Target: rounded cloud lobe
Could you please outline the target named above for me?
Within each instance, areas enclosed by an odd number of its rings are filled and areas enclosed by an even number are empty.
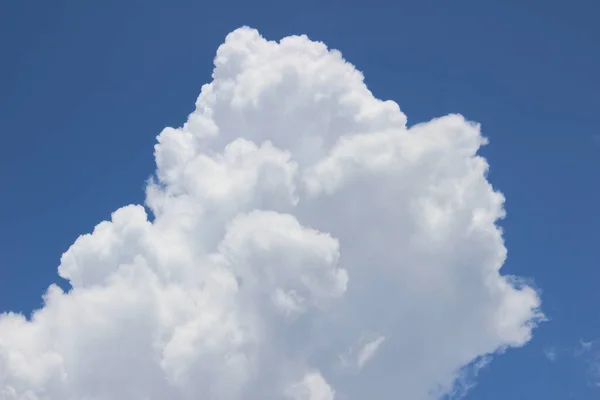
[[[453,114],[408,128],[397,103],[376,99],[364,84],[362,75],[336,51],[300,35],[267,42],[257,31],[244,27],[230,33],[217,52],[212,82],[203,86],[194,111],[183,126],[161,131],[155,150],[157,172],[147,187],[146,208],[139,205],[124,206],[86,235],[81,235],[62,257],[58,273],[73,285],[68,294],[52,285],[44,296],[45,305],[28,319],[12,312],[0,315],[0,399],[5,400],[184,400],[289,399],[293,400],[436,399],[452,391],[465,366],[490,354],[526,343],[541,315],[539,298],[533,289],[499,272],[507,254],[497,220],[504,216],[503,197],[486,179],[487,162],[476,153],[486,142],[477,125]]]

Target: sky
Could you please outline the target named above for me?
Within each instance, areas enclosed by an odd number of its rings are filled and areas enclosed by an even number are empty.
[[[153,398],[188,398],[201,391],[209,398],[253,399],[247,390],[277,399],[275,381],[290,398],[313,400],[377,398],[436,398],[424,388],[448,391],[455,378],[464,380],[465,399],[596,399],[600,393],[599,243],[600,203],[600,131],[595,117],[600,106],[600,28],[596,22],[600,6],[594,1],[470,1],[271,2],[127,1],[95,2],[63,1],[7,1],[0,4],[0,179],[0,312],[30,313],[44,307],[45,314],[31,324],[13,316],[0,316],[0,397],[4,399],[80,398],[90,393],[114,399],[158,393]],[[146,331],[166,340],[154,369],[118,356],[117,347],[144,341]],[[181,326],[239,340],[208,349],[175,334]],[[336,367],[323,358],[307,356],[328,339],[346,348]],[[128,207],[104,231],[72,244],[121,207],[145,203],[150,223],[140,208]],[[473,237],[466,220],[444,214],[445,207],[485,214]],[[194,285],[197,265],[212,278],[207,301]],[[508,258],[492,222],[502,214],[501,201],[487,183],[505,196],[506,217],[500,221]],[[274,260],[311,276],[310,284],[268,266]],[[138,371],[126,382],[112,376],[109,365],[131,365]],[[151,298],[179,317],[166,321],[143,298]],[[455,112],[476,123],[490,143],[482,147],[480,131],[458,117],[426,122]],[[373,158],[391,148],[403,153],[407,163]],[[304,34],[309,36],[268,51],[266,42]],[[193,319],[198,315],[227,315],[231,325]],[[219,360],[234,351],[233,365],[206,366],[203,360]],[[464,185],[471,196],[459,202],[450,188]],[[488,357],[457,376],[454,370],[489,353]],[[430,219],[426,211],[439,206],[447,219]],[[302,176],[306,192],[291,190],[297,176]],[[312,41],[340,51],[347,64]],[[42,296],[52,283],[73,294],[52,289],[44,305]],[[319,92],[337,100],[315,106]],[[478,163],[473,148],[488,161],[489,173]],[[515,286],[504,287],[508,274],[522,278]],[[149,384],[158,372],[169,377],[165,383]],[[265,345],[265,327],[279,339]],[[199,248],[219,245],[217,253],[204,254]],[[222,130],[219,137],[210,139],[212,123]],[[371,132],[374,142],[361,142],[360,134]],[[537,299],[546,320],[540,321],[535,309]],[[334,144],[343,135],[351,135],[344,146]],[[20,362],[10,359],[11,350],[23,355]],[[365,268],[371,258],[384,266]],[[252,167],[259,178],[243,177]],[[237,78],[234,90],[224,83]],[[166,288],[180,288],[180,298]],[[290,320],[276,313],[302,316]],[[146,186],[152,174],[159,183]],[[186,220],[204,227],[192,230]],[[261,146],[266,137],[275,147]]]

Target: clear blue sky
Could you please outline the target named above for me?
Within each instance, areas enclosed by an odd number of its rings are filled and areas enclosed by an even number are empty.
[[[479,383],[467,399],[597,399],[600,389],[591,387],[585,357],[573,356],[581,341],[600,340],[600,258],[598,250],[600,243],[600,132],[597,112],[600,108],[600,3],[593,0],[559,0],[351,1],[235,1],[213,2],[187,1],[6,1],[0,5],[0,174],[0,309],[27,312],[41,305],[41,295],[48,285],[59,280],[56,271],[60,256],[74,240],[123,204],[143,202],[143,184],[154,169],[152,153],[156,135],[166,126],[179,126],[191,111],[202,84],[210,80],[213,54],[228,32],[242,25],[253,26],[270,40],[301,33],[341,50],[346,58],[364,72],[368,85],[377,97],[397,101],[412,124],[455,111],[481,123],[484,134],[492,142],[482,151],[491,164],[490,181],[507,196],[507,218],[503,223],[509,256],[503,271],[529,277],[542,289],[543,309],[550,319],[534,333],[534,339],[524,348],[500,356],[480,376]],[[558,356],[553,363],[543,353],[554,348]]]

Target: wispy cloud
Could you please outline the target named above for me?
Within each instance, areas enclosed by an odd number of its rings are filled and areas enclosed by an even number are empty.
[[[553,362],[557,360],[558,356],[557,351],[554,347],[549,347],[551,348],[545,348],[543,351],[544,354],[547,359]]]
[[[587,384],[594,387],[600,387],[600,339],[586,341],[581,339],[578,344],[563,347],[549,346],[543,349],[543,355],[551,362],[570,363],[583,371],[582,380],[587,381]]]
[[[582,358],[587,365],[587,375],[588,383],[592,386],[600,387],[600,339],[595,340],[587,342],[582,341],[580,346],[578,356]]]
[[[359,368],[362,368],[366,362],[373,358],[373,357],[382,343],[385,341],[385,337],[381,336],[376,339],[364,345],[364,346],[359,353],[357,363]]]
[[[580,340],[580,344],[579,345],[575,350],[575,352],[574,352],[576,356],[580,356],[590,352],[593,350],[594,342],[594,341],[587,341]]]

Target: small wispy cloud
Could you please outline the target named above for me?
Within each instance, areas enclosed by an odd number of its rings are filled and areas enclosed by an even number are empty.
[[[354,347],[348,348],[346,352],[339,356],[339,362],[338,367],[347,372],[357,374],[367,363],[373,359],[383,343],[386,339],[386,336],[379,335],[369,340],[362,337],[358,343],[358,348]]]
[[[582,343],[582,347],[588,355],[586,358],[587,368],[589,383],[593,386],[600,387],[600,339],[595,341]]]
[[[600,339],[586,341],[581,339],[578,344],[564,347],[549,346],[543,349],[543,355],[551,362],[556,362],[560,359],[562,363],[572,363],[585,371],[582,379],[586,381],[589,386],[600,387]]]
[[[553,362],[557,360],[558,356],[557,350],[553,347],[549,347],[551,348],[545,348],[543,351],[544,355],[549,361]]]
[[[379,336],[378,338],[364,345],[358,355],[357,362],[359,368],[362,368],[365,363],[372,359],[375,354],[380,346],[385,340],[385,336]]]
[[[575,353],[576,356],[580,356],[589,352],[592,351],[594,345],[594,341],[586,341],[580,340],[580,345],[576,348]]]
[[[590,386],[600,387],[600,339],[595,339],[597,340],[585,341],[581,340],[574,352],[574,357],[586,365],[586,378]]]

